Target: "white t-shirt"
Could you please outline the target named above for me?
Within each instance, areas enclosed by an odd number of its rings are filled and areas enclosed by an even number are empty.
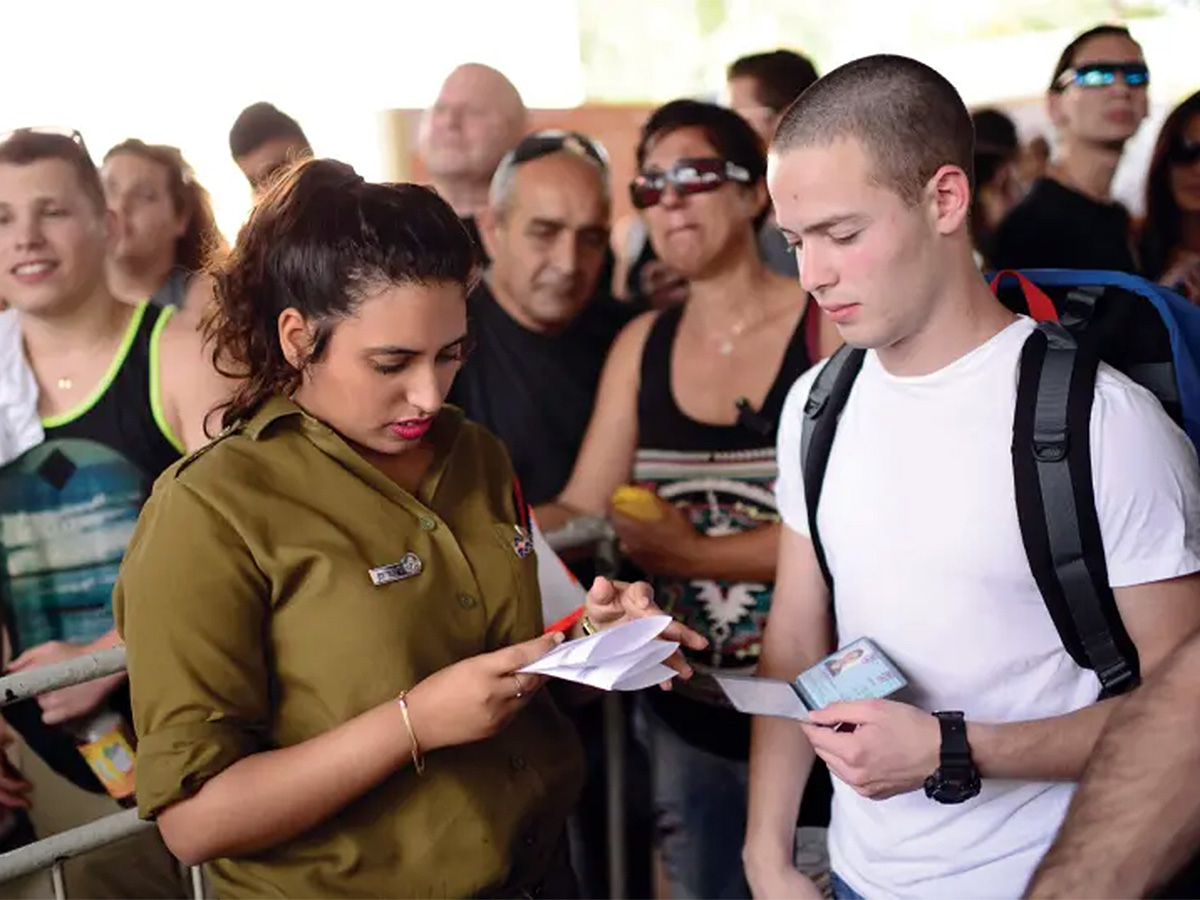
[[[1011,444],[1019,355],[1034,323],[1022,318],[986,343],[936,373],[917,377],[892,377],[869,351],[837,429],[818,512],[821,536],[835,584],[839,644],[870,636],[913,684],[909,699],[924,710],[963,709],[969,721],[1010,722],[1062,715],[1094,702],[1100,689],[1095,674],[1078,667],[1064,649],[1030,571],[1019,528],[1014,496]],[[1074,785],[984,779],[981,795],[959,806],[936,804],[919,790],[883,801],[865,799],[836,779],[829,850],[834,871],[866,897],[1019,897],[1065,815]],[[1115,588],[1157,581],[1200,571],[1200,474],[1195,449],[1148,392],[1108,366],[1100,367],[1091,422],[1093,476],[1110,582]],[[796,382],[783,409],[778,444],[777,504],[786,526],[809,535],[799,457],[803,410],[817,368]]]

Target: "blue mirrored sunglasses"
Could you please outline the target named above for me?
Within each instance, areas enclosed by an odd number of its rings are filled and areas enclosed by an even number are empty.
[[[1065,70],[1055,83],[1059,91],[1072,84],[1083,87],[1102,87],[1114,84],[1119,73],[1127,86],[1133,88],[1142,88],[1147,86],[1150,80],[1148,67],[1141,63],[1094,63]]]

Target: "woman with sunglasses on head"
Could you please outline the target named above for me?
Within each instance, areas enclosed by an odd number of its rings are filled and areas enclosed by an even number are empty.
[[[645,314],[621,332],[607,360],[590,425],[572,475],[557,502],[538,512],[547,528],[580,514],[610,514],[626,556],[653,579],[660,604],[709,640],[709,649],[690,660],[709,668],[753,670],[770,604],[779,528],[773,495],[776,424],[784,396],[795,379],[835,345],[820,328],[823,318],[796,281],[773,274],[759,255],[756,230],[767,210],[766,161],[758,135],[736,112],[710,104],[681,99],[656,110],[643,128],[637,154],[640,172],[630,188],[659,257],[690,281],[690,297],[683,306]],[[704,689],[697,683],[645,698],[644,717],[664,859],[674,897],[748,897],[739,852],[744,833],[749,719],[723,708],[718,688]]]
[[[1140,238],[1141,260],[1145,276],[1169,286],[1189,297],[1193,302],[1200,303],[1200,92],[1196,92],[1180,103],[1168,116],[1161,129],[1152,154],[1146,185],[1145,217]]]
[[[466,335],[466,295],[477,274],[472,240],[449,205],[423,186],[369,184],[341,162],[308,159],[283,175],[256,207],[216,278],[216,306],[208,327],[215,358],[231,364],[245,380],[225,409],[223,435],[160,477],[132,540],[113,598],[127,654],[138,737],[137,800],[177,857],[191,864],[207,862],[220,897],[570,896],[572,885],[562,832],[581,780],[582,760],[573,732],[539,677],[518,671],[554,647],[560,634],[545,634],[526,511],[499,440],[442,403],[462,360]],[[618,590],[602,580],[593,587],[573,634],[656,612],[644,584]],[[672,639],[695,639],[675,625]]]
[[[212,279],[202,273],[213,254],[223,251],[223,242],[215,222],[210,198],[176,147],[149,144],[133,138],[114,146],[105,156],[101,172],[108,207],[116,221],[115,239],[108,261],[108,276],[112,292],[127,302],[137,303],[149,298],[154,304],[182,309],[199,314],[208,306],[212,295]]]

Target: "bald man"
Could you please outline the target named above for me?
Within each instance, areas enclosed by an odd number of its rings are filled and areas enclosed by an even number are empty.
[[[517,89],[501,72],[483,64],[469,63],[455,68],[444,82],[436,100],[422,118],[418,135],[418,153],[436,188],[475,234],[474,219],[487,207],[489,186],[493,175],[503,156],[517,144],[529,129],[528,112]]]

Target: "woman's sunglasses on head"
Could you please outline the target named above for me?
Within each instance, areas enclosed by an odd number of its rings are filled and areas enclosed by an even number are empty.
[[[681,159],[667,171],[650,171],[639,174],[630,184],[631,199],[635,208],[642,210],[655,206],[660,202],[668,184],[681,196],[685,196],[713,191],[726,182],[750,183],[752,179],[748,170],[734,163],[718,158]]]
[[[1055,82],[1056,90],[1061,91],[1073,84],[1082,87],[1104,87],[1114,84],[1119,74],[1126,85],[1131,88],[1143,88],[1149,85],[1149,69],[1144,63],[1113,63],[1097,62],[1065,70]]]

